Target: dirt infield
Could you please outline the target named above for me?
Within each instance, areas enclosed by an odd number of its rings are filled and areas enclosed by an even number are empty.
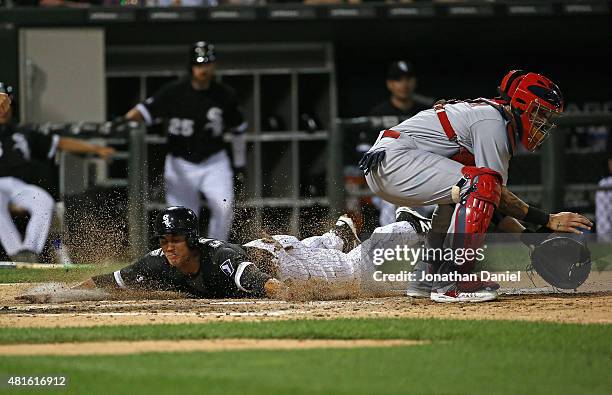
[[[0,284],[0,327],[81,327],[86,326],[175,323],[197,323],[222,320],[262,320],[323,319],[367,317],[386,317],[519,320],[577,323],[612,323],[612,292],[603,292],[587,294],[503,295],[497,301],[479,304],[437,304],[427,299],[419,299],[397,296],[321,301],[232,300],[163,299],[151,300],[108,300],[45,304],[33,304],[15,300],[16,296],[31,288],[34,284]]]
[[[186,352],[203,351],[207,352],[222,351],[263,349],[270,350],[305,349],[324,348],[350,348],[407,346],[430,343],[426,341],[406,340],[351,340],[317,339],[302,340],[288,339],[215,339],[211,340],[170,340],[148,341],[118,341],[96,342],[66,343],[30,344],[0,345],[0,355],[114,355],[159,352]]]

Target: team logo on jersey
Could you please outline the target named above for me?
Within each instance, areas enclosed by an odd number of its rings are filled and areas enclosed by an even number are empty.
[[[31,156],[30,148],[26,138],[23,134],[19,133],[15,133],[12,137],[13,141],[14,141],[14,145],[13,149],[16,150],[21,151],[21,152],[23,156],[26,160],[30,160]]]
[[[204,239],[207,240],[211,240],[208,244],[209,247],[216,248],[220,247],[222,244],[222,242],[217,240],[211,239]]]
[[[230,276],[234,273],[234,269],[230,259],[225,260],[220,266],[220,268],[226,275],[232,277]]]
[[[216,107],[212,107],[208,109],[206,117],[209,121],[205,124],[204,129],[210,131],[212,135],[216,137],[222,135],[224,127],[223,116],[223,109]]]
[[[171,227],[171,223],[170,216],[169,214],[165,214],[164,216],[163,214],[162,220],[166,227]]]

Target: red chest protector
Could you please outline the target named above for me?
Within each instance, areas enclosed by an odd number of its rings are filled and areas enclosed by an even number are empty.
[[[461,102],[474,103],[484,103],[490,105],[499,111],[503,119],[507,120],[507,116],[502,106],[503,102],[499,102],[493,99],[477,98],[479,99],[467,100],[453,100],[442,103],[437,103],[433,107],[446,135],[450,141],[458,142],[457,136],[449,120],[444,108],[445,104],[453,104]],[[466,166],[475,166],[475,159],[472,153],[466,148],[460,145],[459,152],[450,158]],[[511,149],[511,155],[515,155],[516,145],[516,139],[515,128],[512,127],[512,122],[508,122],[507,131],[508,142]]]

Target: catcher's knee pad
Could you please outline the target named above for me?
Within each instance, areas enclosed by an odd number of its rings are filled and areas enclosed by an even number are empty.
[[[453,200],[457,203],[455,210],[453,229],[453,247],[477,249],[481,246],[484,240],[484,235],[492,219],[495,209],[499,205],[501,194],[502,177],[497,171],[482,167],[466,167],[462,168],[463,179],[452,189]],[[462,194],[461,189],[468,182],[470,187]]]

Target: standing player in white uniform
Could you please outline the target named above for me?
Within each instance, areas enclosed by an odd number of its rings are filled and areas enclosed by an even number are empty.
[[[4,249],[13,261],[34,263],[38,261],[38,255],[43,250],[47,237],[54,209],[54,201],[51,195],[43,189],[24,181],[32,178],[31,169],[31,163],[33,159],[49,160],[53,159],[57,150],[79,153],[94,153],[105,159],[115,153],[113,148],[93,145],[73,138],[65,138],[55,134],[45,135],[41,133],[18,128],[11,123],[13,109],[9,108],[5,113],[0,113],[0,241]],[[25,237],[21,236],[12,219],[9,209],[10,203],[28,211],[30,218],[25,233]],[[0,93],[9,96],[12,102],[15,102],[12,88],[0,82]]]
[[[232,89],[214,80],[216,53],[213,45],[206,42],[197,42],[190,48],[190,75],[186,78],[167,84],[151,97],[128,112],[125,117],[131,120],[144,121],[148,126],[160,118],[167,121],[168,154],[165,160],[164,176],[166,200],[168,205],[189,207],[198,215],[201,207],[200,192],[205,196],[210,213],[207,237],[222,240],[227,240],[233,217],[234,186],[233,181],[233,171],[223,138],[224,133],[229,132],[233,134],[233,151],[234,167],[238,172],[246,166],[244,133],[247,126],[239,109]]]
[[[567,212],[555,214],[546,213],[523,202],[506,187],[509,161],[515,152],[517,139],[530,151],[535,150],[554,127],[553,118],[561,114],[564,106],[563,98],[557,85],[541,74],[514,70],[505,76],[499,89],[502,96],[496,99],[482,99],[435,104],[434,109],[424,111],[388,130],[381,132],[374,146],[360,161],[360,168],[365,171],[369,187],[378,195],[388,201],[399,205],[414,206],[437,204],[432,223],[432,231],[427,238],[428,248],[481,248],[484,236],[496,209],[503,215],[547,227],[555,231],[579,232],[578,227],[590,228],[593,224],[582,215]],[[483,301],[496,299],[498,284],[480,281],[460,282],[451,280],[418,285],[427,288],[431,299],[440,302]],[[473,260],[462,265],[447,261],[423,262],[419,269],[444,274],[470,273],[476,264]]]

